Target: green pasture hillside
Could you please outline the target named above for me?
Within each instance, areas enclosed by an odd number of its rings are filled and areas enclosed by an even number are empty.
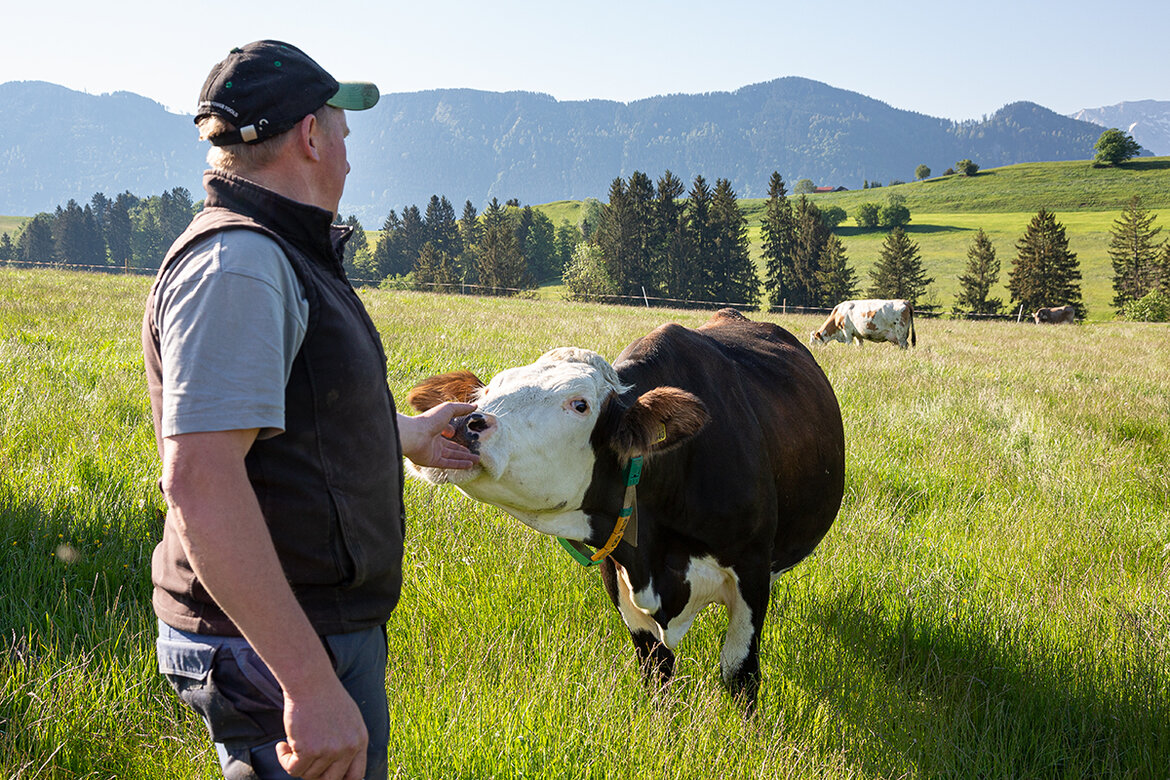
[[[6,216],[0,215],[0,233],[7,233],[12,237],[18,228],[27,220],[27,217],[13,216]]]
[[[1134,159],[1120,166],[1095,167],[1090,160],[1076,161],[1028,163],[978,171],[974,176],[950,175],[888,187],[813,195],[813,200],[819,206],[837,205],[849,212],[859,204],[868,201],[884,203],[890,192],[901,194],[911,212],[1035,212],[1042,207],[1052,211],[1099,211],[1120,210],[1134,194],[1140,196],[1146,208],[1170,208],[1170,157]]]

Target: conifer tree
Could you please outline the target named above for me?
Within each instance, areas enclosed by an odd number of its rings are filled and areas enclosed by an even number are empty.
[[[692,301],[701,302],[705,300],[704,292],[707,288],[708,266],[714,252],[714,236],[710,217],[712,194],[703,176],[697,174],[691,188],[685,210],[688,240],[688,257],[685,265],[689,281],[687,298]]]
[[[842,301],[855,298],[858,290],[858,284],[855,272],[848,260],[843,243],[836,235],[829,235],[819,260],[819,269],[817,273],[819,304],[824,307],[831,307]]]
[[[90,204],[97,229],[104,234],[108,212],[114,203],[101,192],[95,192],[91,199]]]
[[[516,244],[516,234],[505,206],[501,205],[497,198],[493,198],[483,216],[483,231],[477,250],[477,273],[482,293],[492,295],[508,295],[510,289],[526,289],[533,286],[524,264],[524,259]]]
[[[57,206],[52,223],[52,229],[54,244],[54,254],[59,262],[66,265],[95,265],[90,255],[89,237],[86,230],[84,213],[76,200],[70,199],[64,208]]]
[[[793,272],[793,254],[795,242],[795,223],[792,205],[788,198],[784,181],[778,172],[773,172],[769,181],[768,196],[761,225],[762,254],[765,264],[765,279],[764,283],[768,310],[776,311],[782,308],[788,295],[788,281]]]
[[[1115,220],[1111,229],[1108,250],[1114,272],[1113,287],[1115,294],[1112,304],[1122,311],[1131,302],[1141,298],[1153,289],[1157,289],[1162,282],[1162,270],[1159,260],[1164,241],[1155,240],[1162,227],[1152,227],[1157,216],[1141,206],[1140,196],[1133,196],[1119,218]]]
[[[1016,243],[1017,255],[1009,272],[1008,288],[1013,302],[1022,304],[1025,310],[1032,311],[1042,307],[1069,305],[1076,307],[1078,317],[1084,317],[1079,282],[1081,275],[1076,254],[1070,251],[1064,226],[1055,220],[1055,214],[1041,208],[1031,221],[1024,234]]]
[[[607,203],[603,206],[599,223],[594,237],[604,259],[607,275],[612,280],[620,295],[629,295],[632,287],[636,282],[632,275],[637,264],[634,256],[636,251],[636,232],[633,212],[628,195],[625,181],[617,176],[611,183]]]
[[[57,260],[52,232],[52,215],[43,212],[36,215],[22,226],[16,241],[17,251],[17,259],[24,262],[39,263],[55,263]]]
[[[879,259],[871,272],[871,286],[867,293],[870,297],[888,299],[904,299],[916,308],[919,299],[934,279],[926,276],[919,253],[919,246],[909,238],[903,229],[899,227],[888,233],[879,254]]]
[[[635,170],[630,176],[626,189],[632,229],[632,246],[629,294],[638,295],[644,288],[650,295],[656,295],[660,292],[658,282],[659,275],[654,267],[657,239],[655,232],[655,189],[653,181],[643,172]]]
[[[117,195],[105,216],[104,234],[111,265],[128,270],[130,267],[133,255],[132,246],[132,225],[129,210],[137,199],[128,191]]]
[[[452,256],[447,252],[437,248],[433,242],[429,241],[423,245],[416,260],[413,270],[415,286],[419,289],[437,292],[450,292],[460,283]]]
[[[402,248],[402,221],[396,211],[391,209],[381,227],[381,234],[372,253],[370,270],[375,280],[379,282],[391,276],[403,276],[409,272],[411,266],[406,260]]]
[[[999,298],[989,298],[991,288],[998,282],[1001,266],[992,242],[981,227],[970,244],[967,252],[968,262],[964,273],[959,276],[960,290],[956,297],[953,309],[955,313],[997,314],[1002,311],[1003,304]]]
[[[787,282],[787,297],[789,306],[809,307],[819,306],[820,298],[818,276],[820,258],[831,233],[821,216],[819,209],[802,194],[795,204],[794,213],[795,239],[792,255],[792,273]]]
[[[710,214],[714,243],[712,261],[709,265],[709,286],[706,297],[710,300],[745,304],[754,309],[758,307],[760,280],[750,256],[747,221],[739,207],[737,197],[728,179],[719,178],[713,193]]]
[[[525,223],[524,240],[518,244],[530,274],[538,281],[552,279],[559,276],[561,270],[557,263],[556,232],[551,220],[542,212],[526,205],[519,216]]]
[[[666,297],[676,300],[688,300],[694,298],[694,267],[691,263],[690,237],[687,223],[688,217],[684,203],[678,199],[685,194],[685,185],[668,169],[658,180],[654,212],[657,257],[655,264],[660,274],[660,290]]]
[[[371,254],[365,231],[356,215],[350,215],[341,223],[354,229],[344,247],[343,258],[343,268],[351,281],[368,279],[372,274],[371,263]]]
[[[5,232],[0,235],[0,264],[5,264],[13,262],[16,258],[16,250],[9,233]]]
[[[640,296],[642,289],[657,294],[656,277],[651,268],[655,253],[654,218],[655,196],[653,182],[643,173],[635,170],[627,183],[619,177],[611,184],[608,203],[604,206],[595,239],[606,261],[609,276],[617,286],[620,295]]]
[[[480,223],[476,209],[470,200],[466,200],[458,224],[461,246],[461,251],[458,264],[463,282],[474,283],[476,276],[476,253],[482,232]]]
[[[412,270],[423,245],[428,239],[426,223],[417,205],[410,205],[403,209],[401,226],[398,232],[400,270],[395,269],[395,273],[400,273],[404,275]]]
[[[453,207],[449,200],[444,196],[432,195],[426,210],[424,220],[425,228],[424,233],[426,242],[432,243],[436,251],[452,256],[458,255],[461,248],[458,228]]]
[[[164,246],[164,252],[187,227],[195,213],[194,204],[189,190],[183,187],[177,187],[163,193],[157,199],[157,217]]]

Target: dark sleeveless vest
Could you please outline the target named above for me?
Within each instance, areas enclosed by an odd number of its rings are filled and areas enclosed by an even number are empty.
[[[269,236],[280,245],[303,286],[309,305],[307,330],[285,391],[285,432],[274,437],[255,441],[245,460],[247,471],[288,581],[318,634],[353,632],[385,623],[399,598],[404,535],[403,472],[394,401],[386,383],[386,359],[380,337],[342,268],[342,248],[352,229],[333,226],[330,212],[297,202],[233,175],[213,170],[204,175],[205,207],[167,252],[147,302],[142,336],[156,437],[161,452],[162,373],[158,330],[153,318],[155,293],[195,243],[223,230],[248,229]],[[162,621],[181,630],[220,635],[239,635],[239,631],[214,602],[192,570],[172,524],[167,522],[152,561],[155,612]]]

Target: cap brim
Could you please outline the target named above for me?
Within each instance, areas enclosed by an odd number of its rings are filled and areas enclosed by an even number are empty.
[[[377,87],[373,83],[365,82],[341,82],[338,92],[325,103],[330,106],[341,109],[354,111],[370,109],[378,102],[380,95]]]

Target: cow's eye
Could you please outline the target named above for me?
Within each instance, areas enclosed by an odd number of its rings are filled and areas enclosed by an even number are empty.
[[[588,412],[589,408],[588,402],[583,399],[575,399],[570,402],[570,407],[576,412],[580,414],[584,414]]]

